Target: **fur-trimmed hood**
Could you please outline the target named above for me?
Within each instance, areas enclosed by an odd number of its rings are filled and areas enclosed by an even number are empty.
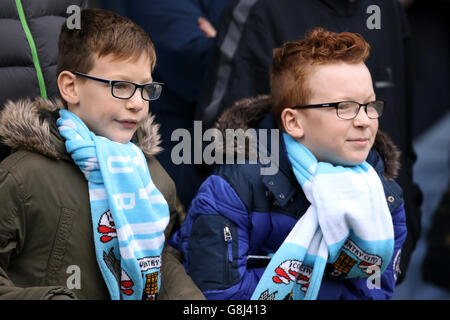
[[[271,103],[269,95],[260,95],[255,97],[242,99],[234,103],[233,106],[224,111],[215,123],[214,128],[217,128],[225,138],[225,129],[241,129],[245,131],[250,128],[257,128],[259,124],[268,114],[271,110]],[[398,175],[400,167],[400,151],[386,132],[378,130],[376,138],[373,146],[378,152],[384,161],[385,169],[384,175],[386,179],[391,180],[395,179]]]
[[[27,99],[22,99],[15,102],[8,101],[0,113],[0,138],[2,143],[14,150],[20,149],[39,153],[52,159],[71,159],[64,146],[65,140],[59,133],[56,122],[59,117],[59,110],[64,108],[60,100],[52,101],[47,99],[37,98],[35,100]],[[163,149],[159,145],[161,141],[158,131],[159,125],[153,122],[155,117],[149,114],[148,118],[143,122],[134,135],[132,142],[136,143],[141,149],[146,157],[155,155]]]

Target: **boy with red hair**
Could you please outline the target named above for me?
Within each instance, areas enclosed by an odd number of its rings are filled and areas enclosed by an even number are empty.
[[[349,33],[335,33],[318,28],[306,34],[305,40],[289,42],[275,50],[271,75],[271,95],[242,100],[226,111],[218,120],[219,129],[246,129],[258,124],[259,136],[267,134],[267,150],[258,150],[265,155],[277,143],[279,147],[279,170],[273,175],[260,175],[260,168],[268,164],[228,164],[219,166],[203,184],[193,201],[185,222],[170,244],[180,249],[185,255],[185,268],[208,299],[387,299],[392,295],[397,277],[398,256],[406,236],[405,216],[401,189],[393,180],[398,169],[398,152],[390,139],[378,129],[378,118],[382,115],[385,102],[376,99],[370,73],[364,63],[369,53],[369,46],[360,35]],[[276,140],[267,132],[279,129],[283,132]]]

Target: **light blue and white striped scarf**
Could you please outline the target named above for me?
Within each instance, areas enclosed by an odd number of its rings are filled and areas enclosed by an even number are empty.
[[[251,299],[283,299],[290,298],[302,300],[316,299],[319,291],[324,272],[338,278],[367,278],[374,274],[380,275],[385,269],[392,258],[394,246],[394,235],[392,218],[386,202],[383,186],[375,170],[366,162],[353,166],[345,167],[317,161],[313,154],[305,147],[287,134],[283,134],[288,157],[296,177],[311,205],[299,220],[274,255],[262,276],[253,294]]]
[[[169,221],[169,211],[167,202],[152,181],[145,157],[140,149],[132,143],[122,144],[97,136],[74,114],[66,110],[61,110],[57,123],[60,133],[66,140],[65,145],[68,152],[83,173],[88,182],[91,212],[97,261],[111,296],[112,300],[127,299],[156,299],[161,281],[160,271],[161,263],[161,254],[164,243],[164,231]]]

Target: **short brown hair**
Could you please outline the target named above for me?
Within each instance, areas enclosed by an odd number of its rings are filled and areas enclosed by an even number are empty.
[[[153,70],[156,60],[156,56],[154,46],[147,33],[139,26],[129,19],[111,11],[94,8],[82,10],[80,20],[82,26],[78,29],[69,29],[65,22],[62,26],[58,44],[59,51],[58,55],[57,76],[64,70],[75,72],[87,73],[93,68],[94,58],[94,53],[101,57],[109,54],[113,54],[117,60],[125,59],[139,58],[141,54],[147,53],[151,62],[151,69]]]
[[[307,84],[308,68],[313,65],[319,65],[342,62],[353,64],[365,62],[369,54],[370,47],[360,34],[347,32],[337,33],[318,27],[311,31],[307,32],[304,40],[293,41],[284,43],[280,48],[274,49],[273,56],[273,64],[270,73],[270,78],[272,105],[272,111],[277,122],[279,128],[282,129],[281,114],[285,108],[297,105],[303,105],[307,104],[312,94],[311,89]]]

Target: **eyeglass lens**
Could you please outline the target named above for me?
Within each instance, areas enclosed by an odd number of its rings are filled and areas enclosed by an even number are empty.
[[[340,102],[338,106],[337,112],[339,117],[343,119],[352,119],[356,116],[359,109],[359,104],[355,102]],[[375,119],[379,118],[382,114],[384,105],[382,101],[376,101],[368,104],[366,109],[367,115],[370,119]]]
[[[143,87],[143,95],[144,99],[149,100],[154,100],[158,99],[160,95],[162,90],[162,86],[158,84],[150,84]]]
[[[128,99],[133,95],[136,89],[135,85],[131,83],[127,82],[115,82],[113,85],[113,95],[118,98]],[[154,100],[158,99],[161,94],[162,86],[158,84],[148,84],[143,87],[142,94],[142,98],[145,100]]]

